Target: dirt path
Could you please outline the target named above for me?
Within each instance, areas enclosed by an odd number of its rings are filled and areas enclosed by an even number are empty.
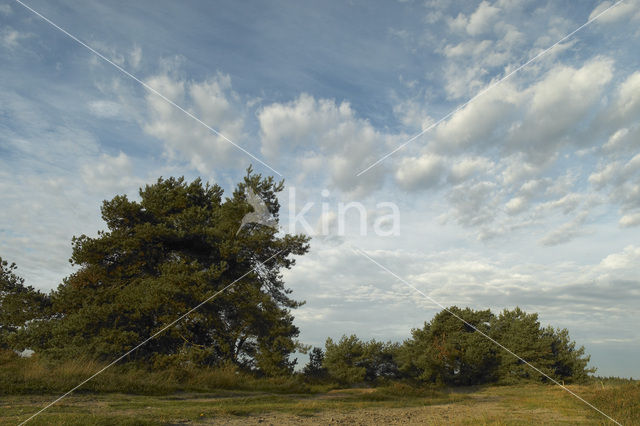
[[[458,388],[449,393],[422,397],[377,395],[375,389],[351,389],[335,390],[315,395],[275,394],[256,392],[223,392],[208,394],[180,394],[164,396],[150,396],[123,394],[86,394],[72,395],[52,407],[33,421],[32,425],[59,425],[76,426],[112,424],[203,425],[223,424],[236,425],[301,425],[306,424],[329,425],[470,425],[495,424],[499,425],[576,424],[603,424],[605,419],[557,387],[538,385],[524,385],[465,389]],[[17,424],[49,402],[54,396],[38,395],[13,395],[0,398],[0,424]],[[590,388],[576,389],[578,393],[588,393]],[[632,421],[624,424],[639,424]]]
[[[227,416],[204,420],[203,424],[256,425],[300,425],[304,424],[341,425],[436,425],[453,424],[462,425],[493,424],[597,424],[592,420],[585,417],[567,416],[551,408],[536,408],[507,404],[505,399],[500,397],[488,397],[484,395],[479,395],[463,403],[459,403],[400,408],[367,408],[355,410],[348,412],[329,410],[306,416],[283,413],[269,413],[253,416]],[[509,423],[504,423],[507,418]]]

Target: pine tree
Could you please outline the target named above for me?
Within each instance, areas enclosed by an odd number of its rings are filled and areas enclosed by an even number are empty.
[[[0,257],[0,349],[22,350],[26,348],[26,342],[20,340],[18,336],[31,322],[41,320],[47,317],[50,301],[48,296],[30,286],[24,286],[24,279],[14,274],[17,267],[14,262],[10,264]]]
[[[37,349],[54,358],[86,356],[103,360],[113,359],[155,333],[190,309],[250,271],[256,269],[183,320],[130,355],[130,359],[154,363],[158,366],[177,363],[214,366],[228,361],[249,369],[257,369],[266,374],[280,374],[294,368],[288,356],[296,349],[299,330],[293,323],[292,311],[303,303],[290,298],[291,290],[285,287],[280,270],[294,266],[292,255],[303,255],[308,249],[308,237],[300,235],[279,235],[275,228],[250,223],[238,232],[243,216],[252,209],[246,200],[247,188],[251,188],[265,203],[276,221],[279,215],[277,193],[283,189],[283,182],[276,183],[272,177],[263,178],[249,168],[243,181],[238,184],[231,197],[223,198],[223,190],[216,184],[204,184],[199,178],[190,183],[181,178],[161,179],[139,191],[140,201],[133,201],[122,195],[103,202],[102,215],[108,230],[98,232],[97,237],[74,237],[71,263],[80,269],[65,280],[52,295],[54,317],[50,323],[35,330],[41,344]]]

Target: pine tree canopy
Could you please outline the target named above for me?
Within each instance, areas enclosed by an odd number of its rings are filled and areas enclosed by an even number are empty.
[[[308,237],[300,235],[282,235],[276,228],[250,223],[238,232],[243,216],[253,210],[246,200],[247,187],[262,198],[276,221],[279,215],[277,193],[283,189],[283,182],[276,183],[272,177],[263,178],[249,169],[230,197],[223,198],[223,190],[216,184],[203,183],[199,178],[189,183],[183,178],[162,179],[139,190],[140,201],[133,201],[122,195],[103,202],[101,212],[107,228],[93,237],[83,235],[73,238],[71,263],[79,268],[51,294],[52,310],[50,320],[31,327],[25,338],[34,350],[55,358],[87,356],[102,360],[110,360],[124,353],[215,293],[250,271],[255,270],[181,321],[130,355],[131,359],[159,364],[189,363],[214,366],[229,362],[269,374],[279,374],[294,367],[288,356],[297,348],[298,328],[294,325],[291,311],[303,303],[290,298],[291,290],[285,287],[281,271],[294,265],[293,255],[302,255],[308,251]]]

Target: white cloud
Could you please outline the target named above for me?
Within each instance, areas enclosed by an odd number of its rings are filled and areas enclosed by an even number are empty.
[[[609,163],[603,168],[598,171],[591,174],[588,179],[590,183],[599,189],[610,183],[614,178],[617,174],[617,168],[621,166],[619,163]]]
[[[611,59],[599,58],[588,62],[580,68],[564,66],[556,66],[548,72],[543,80],[526,90],[523,98],[527,100],[527,108],[522,121],[513,123],[508,133],[510,145],[514,145],[527,154],[528,158],[538,162],[544,161],[563,145],[571,143],[580,146],[580,140],[568,137],[590,111],[600,103],[603,90],[612,78],[613,66]]]
[[[565,195],[558,199],[541,203],[535,208],[539,212],[554,210],[559,210],[566,215],[574,211],[580,204],[583,200],[584,196],[580,194],[576,193],[570,193]]]
[[[20,41],[31,37],[31,34],[27,33],[20,32],[9,27],[5,27],[0,34],[0,43],[3,47],[7,49],[12,50],[16,48],[20,45]]]
[[[548,164],[534,164],[528,161],[523,153],[518,153],[503,158],[501,162],[503,169],[500,175],[501,182],[507,185],[515,185],[525,180],[535,177],[540,176]],[[555,161],[555,157],[549,157],[547,163]]]
[[[607,119],[612,121],[616,124],[635,124],[636,119],[640,111],[640,70],[628,76],[617,88],[614,99],[610,107],[607,115]]]
[[[620,160],[612,161],[600,166],[598,170],[590,175],[588,179],[590,183],[594,185],[597,189],[601,189],[608,185],[612,185],[618,190],[626,184],[631,184],[640,170],[640,154],[636,154],[633,158],[629,159],[626,163]]]
[[[472,54],[483,54],[487,52],[494,43],[490,40],[483,40],[479,41],[471,40],[466,40],[454,45],[447,45],[444,49],[444,53],[446,57],[452,58],[471,55]]]
[[[111,156],[107,154],[103,154],[97,159],[88,164],[82,166],[81,171],[84,182],[89,190],[102,193],[107,192],[113,193],[122,192],[135,192],[138,188],[144,184],[143,180],[135,176],[133,164],[130,158],[125,153],[121,152],[116,156]]]
[[[89,111],[96,116],[100,118],[111,118],[119,116],[121,113],[121,107],[118,103],[110,101],[100,100],[96,100],[98,101],[93,101],[88,104]]]
[[[463,156],[465,157],[453,159],[454,163],[451,167],[447,178],[449,182],[456,184],[466,180],[478,173],[488,172],[494,165],[492,161],[485,157],[479,157],[475,156],[473,157]]]
[[[618,149],[622,145],[624,145],[624,141],[629,133],[629,128],[623,128],[617,130],[611,135],[607,141],[603,146],[604,151],[614,151]]]
[[[568,170],[565,176],[559,175],[554,166],[572,154],[560,155],[566,149],[580,150],[581,155],[594,155],[598,149],[598,138],[580,132],[589,127],[589,121],[607,109],[605,93],[613,79],[614,63],[610,58],[596,56],[576,66],[558,64],[548,69],[537,82],[524,86],[516,80],[503,82],[461,109],[436,127],[432,138],[419,154],[408,152],[396,161],[394,174],[396,185],[410,191],[438,186],[448,191],[446,197],[453,207],[447,216],[463,226],[479,228],[478,235],[481,239],[508,234],[522,228],[540,226],[559,213],[567,215],[577,210],[583,201],[585,211],[592,208],[596,199],[576,186],[583,169]],[[539,240],[543,245],[551,246],[567,242],[584,232],[584,218],[560,226]],[[635,88],[635,78],[628,77],[617,90],[613,102],[629,110],[635,108],[635,97],[629,94]],[[420,104],[414,102],[402,104],[403,117],[412,117],[412,112],[423,112]],[[628,179],[635,174],[635,168],[616,163],[609,167],[619,175],[624,170]],[[451,48],[450,55],[457,49],[473,51],[474,44],[463,42]],[[628,211],[634,205],[628,194],[623,201]],[[589,180],[593,183],[606,177],[594,176]],[[466,181],[466,186],[450,187]],[[628,138],[618,135],[614,140]]]
[[[497,148],[504,154],[521,154],[525,156],[524,161],[534,168],[549,163],[561,147],[572,144],[582,146],[581,138],[571,137],[582,120],[600,105],[603,91],[612,78],[613,62],[606,58],[597,58],[587,62],[580,68],[559,65],[548,71],[541,81],[520,90],[507,82],[493,88],[454,114],[447,120],[437,126],[432,146],[439,152],[459,152],[470,149],[479,152]],[[628,80],[624,85],[634,85],[636,80]],[[519,165],[517,174],[525,175]]]
[[[640,260],[640,249],[631,246],[587,264],[555,260],[537,264],[526,252],[516,252],[509,256],[494,256],[460,248],[452,250],[436,250],[426,253],[403,250],[366,250],[368,255],[444,306],[456,305],[497,311],[518,306],[530,312],[539,312],[542,323],[569,328],[573,337],[588,335],[592,338],[611,338],[611,328],[620,330],[626,321],[635,322],[634,306],[639,302],[637,265]],[[382,336],[394,339],[404,339],[411,327],[419,326],[440,308],[363,257],[351,251],[347,245],[328,247],[315,244],[310,254],[299,259],[295,269],[287,272],[285,278],[294,290],[293,296],[306,300],[307,304],[298,311],[304,340],[322,342],[329,335],[333,337],[346,333],[355,333],[366,338]],[[628,327],[634,337],[638,336],[636,328]],[[323,327],[311,327],[320,321]]]
[[[572,220],[562,225],[558,228],[545,235],[540,241],[541,244],[545,246],[554,246],[568,242],[577,237],[585,234],[585,230],[582,228],[588,216],[588,212],[583,212],[579,214]]]
[[[596,22],[603,24],[610,24],[626,19],[640,19],[640,2],[637,0],[627,0],[622,2],[599,17]],[[593,19],[611,6],[615,2],[605,1],[597,5],[591,13],[589,17],[589,20]]]
[[[210,175],[215,167],[226,166],[241,160],[241,164],[250,164],[251,158],[239,153],[233,145],[222,137],[214,133],[156,95],[151,93],[146,96],[148,111],[148,118],[144,125],[145,132],[163,141],[165,145],[165,152],[169,159],[185,160],[201,174]],[[230,77],[221,74],[202,82],[187,81],[173,78],[166,74],[149,78],[146,83],[177,104],[192,111],[195,116],[240,146],[245,142],[243,111],[238,107],[239,101],[231,86]],[[251,146],[244,147],[251,152]]]
[[[526,208],[528,204],[528,200],[521,196],[517,196],[508,201],[505,207],[508,214],[513,215],[522,212]]]
[[[493,221],[498,211],[499,196],[495,192],[497,184],[489,181],[482,181],[471,184],[464,184],[456,185],[451,191],[448,198],[453,208],[453,215],[460,224],[464,226],[477,226],[486,224]]]
[[[482,148],[496,131],[499,131],[502,127],[499,123],[503,123],[511,118],[521,102],[519,93],[506,83],[497,87],[455,113],[452,117],[436,127],[435,134],[435,147],[438,151],[447,152],[454,152],[462,150],[472,145],[478,149]]]
[[[9,4],[0,4],[0,14],[7,16],[11,14],[12,13],[12,9]]]
[[[403,125],[409,128],[423,130],[427,129],[434,121],[429,115],[427,109],[420,103],[414,100],[405,100],[407,101],[402,101],[393,106],[393,110],[394,114],[400,121]]]
[[[130,48],[115,46],[99,40],[95,40],[91,42],[92,46],[111,61],[119,66],[135,71],[139,69],[142,59],[142,50],[139,45],[135,44]],[[90,65],[95,66],[101,63],[101,61],[97,56],[93,55],[90,58]]]
[[[426,154],[419,157],[405,157],[400,162],[395,173],[395,178],[399,185],[406,189],[413,190],[418,188],[423,189],[434,187],[440,183],[443,177],[445,166],[442,157],[432,154]]]
[[[500,9],[491,5],[486,1],[482,1],[474,13],[470,15],[466,29],[469,34],[473,36],[485,33],[490,30],[492,25],[495,21]]]
[[[640,225],[640,212],[636,213],[630,214],[628,214],[621,217],[619,221],[620,226],[625,228],[630,227],[634,227]]]
[[[610,254],[603,259],[598,266],[598,270],[602,270],[606,272],[607,276],[613,271],[618,273],[622,272],[626,273],[631,272],[637,274],[638,272],[637,267],[640,261],[640,247],[631,245],[624,248],[623,252]],[[623,279],[626,277],[621,275],[616,275],[615,278],[619,279]],[[628,275],[626,278],[630,278]]]
[[[307,94],[301,94],[299,98],[286,104],[275,103],[264,107],[258,112],[258,118],[262,135],[262,153],[269,158],[274,159],[283,154],[288,150],[297,148],[301,146],[313,146],[313,142],[319,142],[324,133],[332,130],[342,122],[349,122],[353,120],[353,112],[347,102],[337,106],[332,100],[323,99],[318,100]],[[333,141],[337,143],[343,144],[345,141]]]
[[[133,68],[134,69],[138,69],[140,65],[142,58],[142,50],[139,45],[134,45],[134,46],[129,53],[129,62]]]
[[[373,169],[360,177],[355,176],[360,170],[377,160],[381,148],[385,146],[386,136],[377,131],[367,120],[358,118],[348,102],[339,104],[327,99],[316,99],[310,95],[302,94],[296,100],[286,103],[274,103],[263,107],[258,111],[262,148],[262,153],[269,159],[277,164],[290,164],[290,158],[309,157],[322,158],[329,178],[329,185],[337,187],[354,196],[361,195],[379,187],[385,169],[384,165]]]

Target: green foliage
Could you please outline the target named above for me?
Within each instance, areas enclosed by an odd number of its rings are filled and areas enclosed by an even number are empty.
[[[292,267],[295,261],[288,256],[304,254],[308,249],[308,238],[300,235],[277,235],[279,230],[255,224],[247,225],[236,235],[243,216],[252,210],[246,199],[246,188],[251,187],[264,201],[276,220],[280,214],[277,193],[283,189],[283,183],[254,174],[250,168],[243,181],[238,184],[231,197],[223,198],[223,190],[216,184],[203,183],[199,178],[190,183],[181,178],[161,179],[139,191],[140,201],[132,201],[123,195],[103,202],[102,215],[108,229],[93,237],[83,235],[73,238],[73,251],[70,262],[79,268],[52,293],[52,320],[31,328],[29,342],[34,350],[54,359],[67,359],[86,356],[105,361],[115,358],[156,333],[187,311],[218,292],[216,297],[130,355],[130,360],[142,361],[159,367],[196,365],[219,366],[228,361],[247,369],[256,369],[270,376],[290,372],[294,364],[288,357],[297,347],[298,328],[294,325],[291,311],[303,303],[291,299],[282,279],[281,269]],[[241,277],[232,287],[222,290]]]
[[[493,320],[491,335],[494,339],[535,366],[546,374],[552,375],[551,366],[553,361],[551,352],[550,341],[541,328],[537,313],[527,314],[518,307],[511,311],[505,310]],[[503,383],[513,383],[523,380],[541,380],[541,376],[517,358],[503,350],[496,353],[499,360],[498,373],[499,381]]]
[[[587,380],[588,374],[596,370],[586,368],[590,357],[586,356],[583,347],[578,348],[570,339],[567,330],[555,330],[551,327],[541,328],[537,314],[527,314],[519,308],[504,311],[497,317],[489,311],[475,311],[469,308],[461,309],[455,306],[439,313],[421,329],[413,329],[411,338],[404,342],[397,355],[398,366],[405,377],[417,379],[424,382],[454,385],[468,385],[497,382],[504,383],[513,383],[521,381],[549,381],[510,353],[501,348],[480,333],[490,337],[556,380],[569,382]]]
[[[322,348],[314,347],[309,354],[309,361],[303,369],[303,373],[305,377],[316,380],[326,378],[328,374],[327,370],[323,366],[325,356]]]
[[[327,370],[332,378],[344,384],[352,384],[364,381],[366,373],[366,369],[363,364],[365,351],[363,342],[358,339],[356,335],[352,335],[348,337],[344,336],[335,344],[331,338],[327,339],[325,345],[325,356],[323,365]]]
[[[468,385],[488,382],[493,380],[496,361],[495,357],[496,347],[475,329],[487,333],[494,315],[488,310],[484,311],[474,311],[469,308],[461,309],[454,306],[447,311],[443,310],[421,329],[412,329],[412,338],[405,341],[398,355],[400,369],[406,377],[413,378],[426,382],[456,385]],[[452,313],[463,319],[466,323],[455,317]]]
[[[363,382],[373,382],[378,379],[393,378],[397,377],[398,370],[394,355],[398,349],[398,345],[374,341],[363,342],[354,335],[344,336],[336,343],[329,337],[325,344],[326,351],[323,365],[327,370],[331,378],[343,384],[355,384]]]
[[[551,357],[553,361],[551,367],[555,377],[568,382],[584,383],[588,381],[591,374],[595,373],[596,368],[587,368],[590,359],[590,355],[586,355],[584,346],[577,347],[575,342],[570,340],[568,329],[555,329],[549,327],[545,329],[545,335],[550,342],[551,348]]]
[[[558,381],[575,382],[583,382],[596,370],[587,368],[590,357],[585,354],[584,347],[576,348],[575,342],[571,341],[567,329],[541,328],[537,313],[528,314],[517,307],[513,311],[505,310],[492,323],[491,334],[493,338],[548,375]],[[499,363],[498,376],[501,383],[513,383],[523,380],[548,381],[545,377],[534,371],[522,361],[502,350],[498,353]]]
[[[399,372],[396,359],[396,354],[399,348],[398,343],[383,342],[372,340],[364,344],[365,351],[363,363],[366,370],[365,381],[372,382],[381,379],[394,379],[399,376]]]
[[[50,303],[49,297],[30,286],[24,286],[24,279],[14,274],[17,267],[14,262],[10,264],[0,257],[0,350],[6,349],[22,350],[26,348],[19,341],[18,337],[29,323],[47,318],[47,313]]]

